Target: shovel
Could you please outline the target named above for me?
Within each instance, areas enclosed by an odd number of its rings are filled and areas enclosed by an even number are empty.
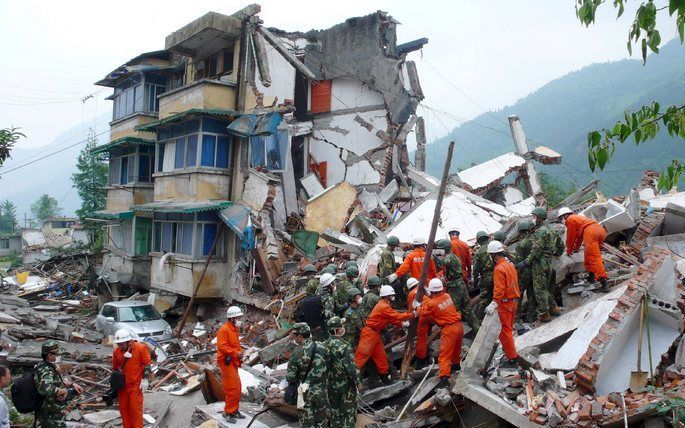
[[[643,298],[640,308],[640,318],[637,353],[637,371],[631,371],[629,387],[632,392],[637,392],[646,386],[648,379],[648,373],[641,371],[641,358],[642,342],[645,301]]]

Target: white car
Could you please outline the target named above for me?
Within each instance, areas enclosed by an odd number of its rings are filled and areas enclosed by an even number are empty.
[[[113,336],[118,329],[126,329],[130,331],[137,340],[141,341],[148,337],[158,342],[168,340],[172,338],[172,330],[170,325],[163,318],[153,305],[146,302],[136,301],[119,301],[106,303],[98,315],[95,322],[96,329],[101,332],[106,336],[111,335]]]

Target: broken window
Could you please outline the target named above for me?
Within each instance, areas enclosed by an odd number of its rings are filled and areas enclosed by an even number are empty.
[[[223,244],[224,234],[217,217],[215,213],[184,214],[178,213],[156,213],[154,218],[153,235],[153,252],[168,252],[186,255],[196,258],[202,258],[208,256],[217,233],[219,231],[219,242],[216,247],[215,256],[223,257],[225,253]]]
[[[251,163],[251,167],[262,167],[274,172],[281,172],[285,170],[285,165],[286,153],[288,146],[288,134],[286,130],[279,130],[268,136],[260,136],[250,137]]]

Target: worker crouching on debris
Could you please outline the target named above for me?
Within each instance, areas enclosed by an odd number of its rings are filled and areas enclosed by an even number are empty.
[[[42,361],[35,367],[34,380],[37,391],[43,400],[42,407],[35,412],[35,418],[34,427],[39,428],[62,428],[66,427],[66,411],[67,401],[75,395],[80,395],[83,390],[79,385],[64,381],[59,373],[57,365],[60,361],[61,357],[61,349],[59,343],[53,340],[48,340],[42,343],[41,351]]]
[[[513,335],[514,320],[517,310],[518,300],[520,297],[517,272],[515,266],[505,257],[503,245],[498,241],[491,241],[488,245],[487,250],[495,266],[493,278],[494,287],[493,290],[493,300],[486,309],[486,314],[491,315],[497,310],[501,325],[501,330],[499,336],[506,358],[506,360],[502,367],[515,367],[518,365],[517,360],[517,353],[515,347]]]
[[[153,382],[154,375],[150,369],[151,359],[147,345],[135,341],[130,331],[125,329],[120,329],[115,334],[114,340],[116,347],[113,352],[112,363],[113,369],[122,371],[125,381],[125,387],[118,390],[118,404],[124,428],[143,428],[143,393],[148,390],[149,384]],[[145,374],[148,379],[142,379]]]
[[[293,352],[288,363],[286,378],[289,385],[297,385],[297,399],[298,419],[302,428],[326,428],[330,427],[331,414],[328,397],[327,351],[324,343],[311,340],[309,326],[305,323],[300,322],[293,325],[291,335],[297,347]]]
[[[370,314],[361,333],[360,341],[355,352],[355,360],[357,367],[361,370],[370,358],[372,359],[376,366],[382,382],[385,384],[391,383],[389,372],[389,366],[381,337],[381,333],[389,324],[402,325],[408,326],[408,320],[416,317],[416,312],[401,313],[395,310],[391,307],[391,303],[395,296],[395,291],[390,285],[382,285],[380,292],[380,300],[373,309]]]
[[[241,364],[243,354],[239,338],[239,329],[242,323],[243,312],[238,306],[232,306],[227,309],[227,320],[225,324],[220,327],[217,333],[217,362],[220,368],[225,395],[224,418],[230,423],[236,423],[238,419],[243,419],[246,417],[239,412],[239,403],[241,396],[241,384],[238,369]]]
[[[406,256],[401,266],[392,274],[387,277],[387,280],[391,283],[398,279],[397,278],[409,273],[410,277],[421,278],[421,276],[425,254],[425,250],[426,242],[425,238],[418,237],[413,239],[413,250]],[[431,259],[428,266],[426,281],[436,277],[437,274],[435,265],[432,259]]]
[[[455,307],[450,295],[444,292],[444,288],[441,279],[435,278],[429,282],[428,291],[431,297],[426,301],[421,303],[415,301],[411,304],[418,312],[421,317],[425,316],[434,319],[436,324],[441,328],[440,347],[438,361],[439,367],[438,376],[440,380],[437,387],[447,387],[449,377],[452,371],[457,371],[461,369],[460,365],[463,334],[463,327],[461,321],[461,316]]]
[[[607,275],[602,257],[600,248],[606,237],[606,231],[602,225],[591,219],[577,214],[573,214],[570,209],[564,207],[559,210],[558,214],[560,219],[566,225],[566,251],[569,256],[580,249],[581,243],[584,247],[584,265],[585,269],[589,274],[589,280],[591,283],[597,281],[602,285],[599,291],[604,292],[608,291],[607,280]]]
[[[348,343],[341,339],[345,334],[344,320],[336,316],[327,321],[329,337],[326,341],[328,376],[328,394],[332,415],[330,427],[355,428],[357,409],[357,398],[358,386],[362,383],[359,371],[352,356],[352,349]]]

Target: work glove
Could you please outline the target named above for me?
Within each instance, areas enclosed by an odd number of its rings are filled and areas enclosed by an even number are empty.
[[[493,301],[485,308],[485,312],[489,315],[495,314],[494,313],[498,306],[497,302]]]
[[[524,268],[528,267],[528,263],[525,260],[521,260],[523,261],[518,262],[516,266],[517,269],[519,270],[526,269]]]
[[[410,322],[409,321],[406,321],[402,322],[402,327],[404,328],[408,328],[410,324]]]
[[[416,309],[412,311],[412,314],[415,319],[419,317],[419,314],[417,310]]]
[[[397,280],[398,278],[398,276],[394,273],[387,276],[386,279],[391,283]]]
[[[149,387],[149,381],[146,379],[142,379],[140,385],[140,389],[143,393],[144,392],[148,391]]]
[[[421,305],[421,303],[416,300],[418,299],[414,299],[412,302],[412,308],[415,309],[419,308]]]

